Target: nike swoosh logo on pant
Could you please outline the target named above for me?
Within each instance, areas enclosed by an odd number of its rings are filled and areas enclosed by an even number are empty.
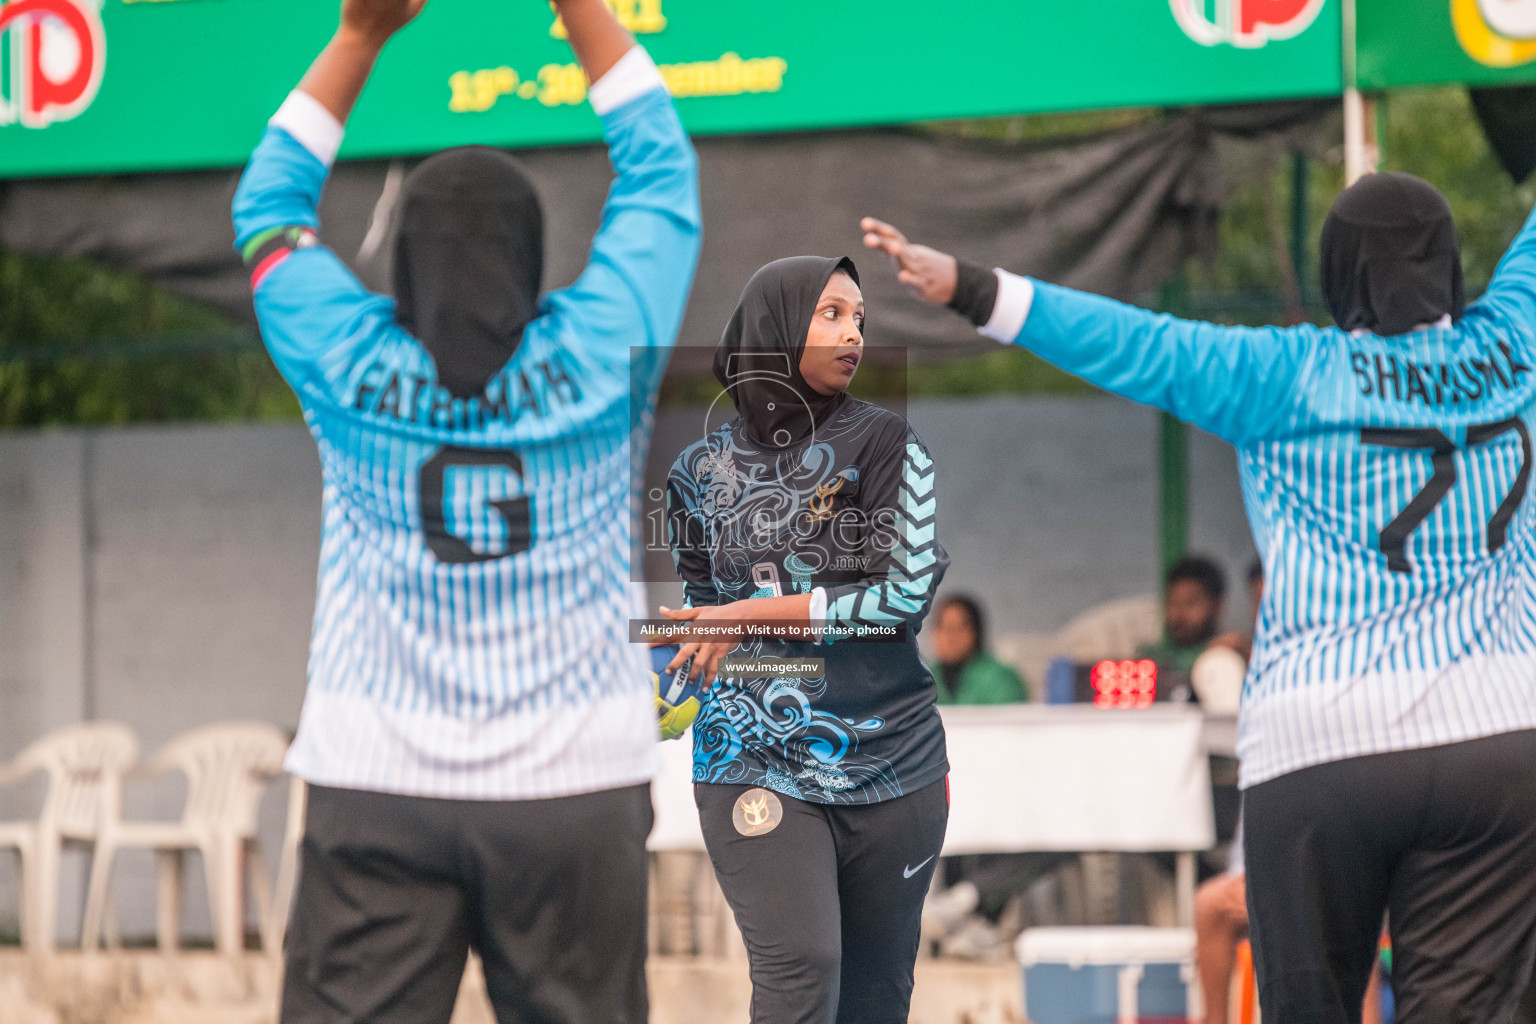
[[[909,879],[924,867],[928,863],[937,855],[929,855],[931,856],[914,867],[907,867],[904,871],[904,878]]]

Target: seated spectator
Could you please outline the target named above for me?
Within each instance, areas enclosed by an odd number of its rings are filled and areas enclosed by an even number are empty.
[[[929,667],[936,684],[939,704],[987,705],[1023,702],[1029,699],[1028,685],[1016,671],[992,656],[986,645],[985,621],[978,603],[970,596],[954,595],[941,600],[935,618],[933,642],[936,659]]]
[[[1246,902],[1246,881],[1240,854],[1241,835],[1234,844],[1234,864],[1231,870],[1204,883],[1196,893],[1195,914],[1197,972],[1201,980],[1205,1006],[1204,1024],[1228,1024],[1230,988],[1239,943],[1248,937],[1249,918]],[[1380,967],[1372,972],[1364,998],[1360,1018],[1362,1024],[1380,1024],[1382,1016]]]
[[[1211,559],[1201,556],[1188,556],[1175,563],[1167,572],[1164,595],[1164,636],[1159,643],[1144,645],[1136,651],[1136,657],[1152,659],[1166,669],[1190,671],[1198,658],[1218,637],[1218,628],[1223,616],[1226,584],[1223,572]],[[1221,637],[1220,646],[1232,646],[1227,637]]]

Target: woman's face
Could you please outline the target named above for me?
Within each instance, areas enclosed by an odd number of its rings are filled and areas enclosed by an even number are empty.
[[[862,353],[862,332],[865,316],[861,289],[846,273],[838,272],[832,275],[819,299],[809,329],[799,369],[807,384],[819,394],[829,396],[846,390],[855,375]]]
[[[941,664],[956,664],[966,660],[976,653],[977,639],[975,628],[965,607],[955,602],[943,606],[939,611],[933,635],[934,652]]]

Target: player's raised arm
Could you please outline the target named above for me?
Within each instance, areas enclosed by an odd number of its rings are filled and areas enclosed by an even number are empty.
[[[339,28],[301,82],[298,88],[320,102],[341,124],[347,120],[384,45],[402,28],[417,16],[425,5],[426,0],[344,0]]]
[[[900,280],[919,300],[949,307],[969,318],[986,337],[1023,346],[1050,362],[1111,392],[1166,411],[1232,441],[1261,436],[1279,427],[1294,410],[1292,386],[1315,348],[1316,329],[1243,328],[1180,320],[1093,295],[1007,273],[983,270],[926,246],[912,243],[897,229],[872,217],[861,221],[866,246],[889,254]]]
[[[263,335],[276,363],[295,387],[324,388],[346,371],[353,347],[373,337],[393,321],[388,300],[368,292],[339,259],[318,245],[317,206],[350,114],[385,43],[420,12],[427,0],[345,0],[336,32],[271,121],[242,178],[233,206],[237,250],[248,267]],[[295,256],[296,263],[278,271]]]
[[[631,33],[619,23],[608,5],[601,0],[555,0],[555,6],[566,28],[570,44],[589,81],[597,83],[636,45]]]
[[[550,296],[554,312],[575,324],[584,343],[626,360],[632,346],[672,346],[680,326],[697,261],[701,234],[697,160],[658,70],[645,50],[621,27],[602,0],[556,0],[573,49],[592,83],[588,99],[602,120],[616,179],[610,190],[588,265],[573,286]]]
[[[1536,210],[1532,210],[1520,231],[1499,263],[1481,302],[1496,307],[1505,315],[1517,321],[1529,324],[1536,323]]]

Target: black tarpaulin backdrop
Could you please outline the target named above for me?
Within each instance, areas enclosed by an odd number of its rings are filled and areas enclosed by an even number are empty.
[[[863,265],[872,341],[921,349],[976,340],[962,320],[908,300],[890,273],[860,247],[859,218],[871,214],[894,222],[914,238],[989,264],[1128,300],[1161,285],[1191,253],[1209,249],[1226,186],[1217,152],[1222,141],[1303,130],[1332,106],[1324,102],[1256,105],[1177,112],[1095,137],[1056,144],[1012,145],[945,139],[907,131],[872,131],[698,140],[705,224],[703,255],[681,340],[686,344],[713,344],[751,272],[772,259],[795,254],[852,255]],[[229,207],[239,172],[217,171],[0,183],[0,246],[17,252],[82,257],[145,274],[176,292],[208,303],[246,324],[253,320],[245,271],[233,254]],[[611,174],[602,148],[582,147],[521,152],[546,208],[546,288],[568,283],[583,266]],[[343,163],[336,169],[321,205],[322,238],[376,290],[388,287],[394,198],[408,161]]]
[[[1470,89],[1469,94],[1473,107],[1491,147],[1501,164],[1517,185],[1525,181],[1536,168],[1536,133],[1531,130],[1536,121],[1536,85]]]

